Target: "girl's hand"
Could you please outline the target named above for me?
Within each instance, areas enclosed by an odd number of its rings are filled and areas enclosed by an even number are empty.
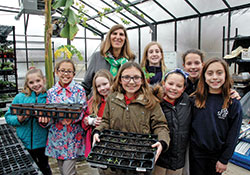
[[[48,117],[39,117],[38,119],[39,123],[46,124],[48,124],[50,120],[50,118]]]
[[[161,143],[160,142],[156,142],[156,143],[152,145],[152,149],[153,148],[157,147],[157,151],[155,157],[155,163],[159,157],[161,153],[163,148],[162,147]]]
[[[94,122],[94,124],[95,126],[99,126],[101,124],[102,118],[103,117],[97,117]]]
[[[92,146],[94,146],[96,142],[100,142],[99,136],[100,135],[96,133],[95,135],[94,133]]]
[[[219,161],[217,161],[216,166],[216,172],[221,173],[223,173],[225,170],[226,172],[227,166],[226,164],[223,164]]]
[[[241,97],[237,91],[233,89],[230,89],[230,97],[233,99],[237,98],[235,99],[239,100],[241,99]]]
[[[29,116],[23,116],[17,115],[18,120],[21,124],[25,119],[29,118]]]
[[[84,118],[84,123],[87,127],[89,125],[88,120],[88,116]]]

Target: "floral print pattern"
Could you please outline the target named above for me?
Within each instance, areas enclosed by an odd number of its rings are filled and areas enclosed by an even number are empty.
[[[85,151],[85,144],[84,140],[85,134],[83,129],[81,126],[81,122],[87,108],[86,97],[85,91],[83,87],[73,81],[65,88],[61,87],[58,81],[55,86],[48,90],[47,95],[47,103],[79,103],[83,104],[82,113],[80,117],[72,122],[68,125],[63,125],[62,120],[54,120],[51,125],[49,131],[45,154],[51,157],[58,159],[65,160],[74,159],[78,157],[83,156]]]

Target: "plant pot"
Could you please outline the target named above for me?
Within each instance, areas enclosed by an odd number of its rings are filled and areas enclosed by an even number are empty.
[[[57,106],[56,108],[58,113],[58,117],[64,118],[68,117],[67,116],[66,112],[68,111],[68,107],[64,106],[66,105],[61,104],[61,106]]]
[[[23,115],[27,115],[28,116],[32,115],[33,111],[33,105],[35,104],[31,103],[25,103],[23,104],[22,105],[23,111]]]
[[[11,109],[11,114],[14,115],[19,115],[23,113],[22,104],[11,104],[10,111]]]
[[[39,105],[39,103],[35,104],[34,105],[34,109],[36,112],[36,116],[41,117],[47,116],[45,108],[46,106],[46,104],[41,103],[43,104],[40,103]]]

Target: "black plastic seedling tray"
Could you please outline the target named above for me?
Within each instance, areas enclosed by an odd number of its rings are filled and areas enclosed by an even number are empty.
[[[1,146],[0,153],[0,174],[3,175],[36,175],[41,174],[38,167],[37,166],[28,152],[24,147],[22,143],[17,137],[15,133],[15,129],[11,126],[4,124],[0,126],[0,148]]]
[[[109,167],[112,168],[122,169],[135,171],[140,172],[149,172],[153,170],[155,160],[156,148],[152,148],[151,145],[157,142],[157,135],[142,134],[123,132],[112,130],[104,130],[100,135],[100,142],[97,142],[92,149],[88,157],[87,156],[87,160],[92,167],[97,167],[105,169]]]
[[[10,106],[11,112],[11,114],[16,115],[21,115],[25,116],[27,115],[33,117],[41,117],[60,118],[68,118],[75,119],[80,117],[82,105],[78,104],[46,104],[46,106],[47,107],[42,108],[38,108],[37,105],[45,105],[45,104],[30,104],[30,106],[27,105],[29,104],[23,104],[23,106],[17,106],[19,107],[14,106]],[[73,111],[76,110],[78,111]]]

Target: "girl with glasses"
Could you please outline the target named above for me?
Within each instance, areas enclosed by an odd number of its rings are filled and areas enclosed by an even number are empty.
[[[78,103],[83,105],[81,117],[73,120],[71,119],[59,119],[50,121],[51,126],[50,126],[46,148],[46,155],[53,158],[57,159],[58,164],[59,168],[61,174],[77,174],[75,165],[78,157],[84,156],[85,147],[84,136],[84,131],[81,125],[81,122],[85,113],[87,107],[85,90],[82,86],[78,84],[73,80],[75,73],[75,66],[72,60],[66,59],[61,61],[56,65],[55,70],[57,77],[58,75],[59,81],[52,88],[47,91],[47,103],[64,103],[68,104],[73,103]]]
[[[125,132],[132,132],[146,134],[150,134],[150,133],[158,135],[158,142],[151,146],[157,148],[156,160],[162,151],[168,148],[169,142],[169,131],[166,120],[162,111],[158,100],[152,93],[147,82],[146,81],[144,73],[139,64],[132,62],[127,62],[120,68],[115,80],[114,84],[112,88],[113,92],[107,98],[102,120],[101,124],[94,129],[93,143],[100,141],[99,136],[100,131],[107,129],[119,130]],[[110,170],[104,171],[100,174],[136,174],[135,172],[131,172],[115,169],[114,171]]]

